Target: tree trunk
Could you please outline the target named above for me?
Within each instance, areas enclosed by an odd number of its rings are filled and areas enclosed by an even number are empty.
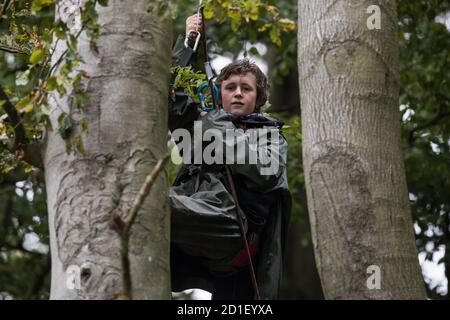
[[[309,210],[316,261],[326,299],[421,299],[426,297],[415,245],[403,162],[401,152],[399,104],[398,97],[399,83],[396,2],[392,1],[378,1],[381,12],[381,29],[370,30],[367,25],[369,1],[339,1],[331,0],[319,1],[299,0],[298,51],[299,78],[302,119],[303,158]],[[374,274],[368,273],[373,265],[380,267],[379,288]]]
[[[128,212],[144,180],[159,159],[166,155],[167,115],[168,70],[170,62],[171,28],[147,11],[148,0],[127,1],[109,0],[108,7],[97,7],[101,33],[96,41],[98,53],[94,52],[84,31],[78,41],[78,50],[84,62],[79,68],[91,76],[84,84],[90,100],[88,106],[80,109],[73,105],[70,95],[63,97],[53,96],[51,119],[54,130],[48,133],[43,151],[48,202],[52,265],[51,299],[112,299],[122,293],[122,280],[119,237],[111,228],[111,218],[114,211],[123,216]],[[133,299],[170,299],[169,252],[169,213],[166,175],[161,174],[139,212],[131,230],[130,247],[130,264],[133,287]],[[87,119],[89,132],[84,140],[85,154],[66,154],[66,143],[58,132],[58,117],[62,111],[69,112],[76,121]],[[65,44],[59,42],[53,57],[53,64],[65,49]],[[71,135],[81,133],[81,125],[77,122]],[[69,11],[59,7],[59,14]],[[76,282],[79,271],[80,283]]]

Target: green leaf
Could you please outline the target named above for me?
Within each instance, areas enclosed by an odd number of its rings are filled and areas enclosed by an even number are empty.
[[[260,55],[258,49],[255,47],[251,47],[249,51],[251,54],[256,56]]]
[[[209,4],[206,4],[203,11],[204,17],[204,18],[208,20],[213,18],[214,17],[215,9],[214,5],[211,4],[211,3],[207,3]]]
[[[228,9],[228,15],[232,21],[231,27],[233,32],[237,32],[241,24],[241,14],[238,8],[236,7],[232,7]]]
[[[11,171],[16,167],[14,166],[7,165],[9,166],[2,167],[0,172],[4,174],[5,174]]]
[[[72,148],[73,146],[71,142],[69,141],[67,141],[66,144],[66,153],[69,154],[72,152]]]
[[[281,46],[280,31],[280,29],[278,27],[274,26],[270,31],[269,35],[272,42],[279,47]]]
[[[42,10],[45,7],[49,6],[53,4],[53,0],[33,0],[32,8],[31,8],[33,12],[38,12]]]
[[[27,173],[27,174],[32,172],[33,170],[33,168],[30,164],[26,163],[24,167],[24,172]]]
[[[29,95],[17,102],[16,106],[15,106],[18,111],[27,113],[32,111],[33,107],[33,105],[31,102],[31,98]]]
[[[36,49],[31,55],[29,59],[29,62],[34,65],[39,63],[43,61],[44,57],[44,51],[41,49]]]
[[[87,134],[89,133],[88,127],[88,123],[86,119],[83,119],[81,124],[82,126],[82,133]]]
[[[61,135],[63,139],[67,139],[70,135],[72,131],[73,125],[73,121],[70,115],[66,113],[61,113],[59,117],[58,118],[59,127],[58,130]]]
[[[52,76],[50,77],[49,77],[45,85],[45,89],[48,91],[51,91],[56,89],[58,85],[56,78],[57,77]]]
[[[296,23],[293,21],[289,19],[285,18],[281,19],[280,18],[279,22],[283,31],[288,32],[294,31],[296,27]]]
[[[270,28],[272,25],[273,24],[267,23],[265,24],[259,28],[258,27],[258,32],[263,32]]]
[[[23,72],[18,72],[16,75],[16,81],[15,81],[17,86],[24,86],[28,84],[30,76],[30,71],[29,69]]]
[[[78,152],[82,153],[80,154],[85,154],[85,151],[83,141],[81,136],[79,136],[75,138],[75,144]]]
[[[48,115],[46,116],[50,115],[51,111],[51,106],[49,104],[45,103],[43,103],[42,105],[41,103],[40,109],[41,107],[41,111],[43,115]]]

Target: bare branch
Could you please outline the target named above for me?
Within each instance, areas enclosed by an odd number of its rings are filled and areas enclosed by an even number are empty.
[[[165,165],[168,160],[170,156],[166,155],[165,157],[159,160],[154,168],[150,174],[146,177],[145,181],[140,190],[138,196],[135,201],[132,208],[125,219],[124,219],[126,226],[129,229],[124,231],[128,232],[136,217],[137,213],[141,207],[145,199],[149,193],[154,182],[160,172],[164,169]]]
[[[151,172],[146,178],[143,185],[141,187],[139,193],[134,202],[133,206],[128,213],[126,217],[123,220],[118,213],[114,213],[112,226],[115,231],[119,234],[121,242],[121,256],[123,280],[123,293],[117,297],[123,299],[132,299],[132,286],[130,270],[129,254],[129,242],[130,230],[143,203],[150,191],[159,174],[164,168],[170,156],[166,155],[165,157],[159,160]]]
[[[437,111],[434,117],[428,121],[421,125],[419,125],[413,128],[409,131],[409,144],[411,147],[414,143],[415,137],[414,138],[415,133],[422,130],[433,126],[439,123],[443,120],[450,116],[450,112],[447,112],[448,108],[446,104],[450,103],[450,98],[446,96],[440,92],[438,92],[435,96],[440,102],[438,106]]]
[[[0,44],[0,51],[2,51],[14,54],[23,54],[28,55],[31,53],[27,50],[25,50],[23,49],[18,47],[10,46],[4,44]]]

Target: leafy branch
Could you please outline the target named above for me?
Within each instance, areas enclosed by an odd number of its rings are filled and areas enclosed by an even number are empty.
[[[173,84],[171,89],[172,99],[175,100],[174,94],[176,90],[181,88],[185,90],[187,94],[198,102],[197,89],[207,79],[206,74],[199,71],[194,72],[191,66],[184,67],[176,66],[171,69],[171,73],[174,78]]]
[[[204,13],[205,19],[214,19],[220,23],[224,23],[227,19],[231,19],[231,28],[234,33],[238,32],[243,24],[251,25],[253,30],[258,30],[259,33],[267,32],[270,39],[277,47],[281,47],[281,33],[294,31],[296,28],[296,23],[289,19],[281,16],[278,8],[262,0],[207,0],[204,4]]]
[[[82,85],[82,77],[89,78],[88,74],[82,70],[75,70],[81,60],[78,55],[77,48],[77,40],[84,30],[91,38],[92,43],[101,32],[97,22],[98,15],[95,9],[97,4],[107,6],[107,0],[87,0],[82,8],[72,4],[68,4],[71,8],[68,15],[80,15],[81,28],[74,35],[69,25],[70,19],[60,20],[51,28],[42,28],[28,20],[41,19],[49,13],[54,14],[57,7],[61,2],[42,0],[24,4],[12,1],[4,1],[1,7],[2,13],[8,13],[9,33],[0,37],[0,50],[15,54],[24,54],[28,56],[28,68],[16,74],[16,86],[12,88],[1,88],[1,103],[6,115],[1,118],[8,120],[0,125],[0,133],[4,139],[8,131],[14,132],[14,142],[7,148],[12,152],[16,152],[16,166],[23,160],[27,161],[24,157],[24,152],[28,150],[35,150],[36,139],[42,136],[45,129],[52,130],[51,122],[49,117],[51,109],[47,100],[50,92],[56,92],[62,96],[71,90],[71,97],[78,108],[87,104],[89,100]],[[84,152],[81,136],[69,137],[68,132],[73,132],[66,126],[80,124],[82,128],[81,134],[87,132],[87,121],[75,122],[67,112],[62,111],[62,116],[58,119],[59,131],[65,140],[68,154],[73,151],[72,144],[80,152]],[[54,64],[50,66],[56,47],[61,40],[66,41],[67,47]],[[53,74],[58,67],[60,71],[57,77]],[[8,165],[9,170],[14,168]],[[97,47],[93,43],[92,48]]]

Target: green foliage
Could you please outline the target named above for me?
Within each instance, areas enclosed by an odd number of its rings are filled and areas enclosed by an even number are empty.
[[[174,80],[172,87],[172,94],[174,94],[174,91],[178,89],[185,89],[189,96],[190,96],[198,102],[199,101],[197,93],[197,89],[201,84],[207,80],[206,74],[199,71],[193,71],[191,66],[184,67],[176,66],[171,68],[171,73]]]
[[[69,97],[73,108],[84,108],[89,102],[83,86],[83,79],[90,76],[84,71],[79,69],[80,59],[77,50],[78,37],[82,31],[86,31],[91,40],[91,48],[96,48],[95,41],[100,31],[97,22],[96,4],[107,5],[107,1],[88,0],[82,9],[73,13],[80,16],[81,26],[72,25],[70,19],[55,21],[55,8],[64,2],[47,0],[20,1],[2,1],[0,20],[0,88],[5,92],[7,100],[0,101],[0,269],[0,296],[11,296],[15,298],[48,298],[50,261],[48,252],[36,252],[23,246],[26,234],[36,234],[42,245],[48,245],[47,211],[45,205],[44,186],[38,183],[34,178],[38,170],[24,161],[24,144],[41,141],[45,130],[53,130],[49,118],[51,109],[47,99],[51,93]],[[87,121],[82,119],[77,122],[69,112],[63,112],[58,120],[57,130],[66,141],[67,152],[84,152],[82,136],[88,132]],[[3,107],[7,102],[11,103],[17,111],[25,131],[25,139],[17,150],[10,149],[10,140],[14,138],[17,123],[13,123]],[[57,60],[55,64],[51,65],[55,43],[67,42],[67,48]],[[28,177],[28,182],[17,188],[11,187],[11,177]],[[74,134],[74,128],[77,124],[81,127],[80,134]],[[26,198],[30,193],[34,196],[32,200]]]
[[[55,7],[61,1],[41,0],[32,2],[31,9],[28,2],[22,1],[10,1],[8,7],[3,10],[7,19],[1,21],[0,28],[5,31],[0,39],[0,44],[3,51],[0,56],[1,59],[8,58],[14,62],[6,66],[0,85],[7,94],[10,101],[16,108],[22,117],[22,122],[26,132],[26,142],[38,141],[43,135],[44,131],[52,129],[49,117],[50,111],[48,100],[49,94],[56,93],[62,96],[70,94],[72,105],[77,108],[88,105],[89,101],[82,84],[82,78],[89,78],[88,74],[79,68],[80,58],[77,52],[77,39],[82,31],[87,31],[87,35],[91,38],[91,47],[95,47],[95,40],[100,31],[97,23],[98,15],[95,9],[96,4],[107,5],[107,1],[87,0],[82,10],[73,12],[73,16],[80,15],[81,26],[80,30],[73,29],[74,25],[69,25],[60,20],[55,23],[54,18]],[[58,121],[61,126],[58,130],[66,140],[68,152],[83,152],[82,136],[78,135],[69,138],[68,121]],[[66,41],[67,49],[54,65],[50,65],[53,52],[53,40],[57,42]],[[5,112],[1,108],[2,126],[7,128],[1,130],[7,132],[6,138],[10,138],[13,133],[15,124],[4,120]],[[7,139],[0,142],[0,148],[5,151],[7,147]],[[62,119],[72,119],[69,113],[64,112]],[[79,123],[72,121],[71,126],[79,125]],[[55,75],[56,68],[59,68],[59,74]],[[81,130],[82,135],[87,130]]]
[[[449,253],[450,243],[448,218],[450,214],[450,174],[449,170],[450,156],[449,144],[450,134],[450,74],[446,71],[450,65],[450,33],[442,23],[444,15],[450,11],[450,3],[446,1],[425,1],[416,0],[398,2],[400,54],[400,77],[401,91],[400,102],[404,119],[402,126],[403,151],[413,218],[420,230],[416,235],[418,251],[426,253],[426,258],[431,260],[434,252],[438,250],[440,246],[445,245],[447,249],[444,259],[439,263],[444,263],[447,271],[450,267],[450,258]],[[433,298],[440,298],[436,288],[427,288],[429,296]]]
[[[246,27],[242,29],[246,32],[245,38],[252,42],[256,42],[258,37],[268,37],[276,46],[281,47],[281,32],[293,32],[296,28],[296,24],[292,19],[280,17],[279,9],[273,5],[270,5],[267,1],[257,0],[208,0],[204,2],[204,13],[205,19],[215,19],[218,23],[223,24],[228,18],[231,22],[231,35],[236,34],[241,27]]]
[[[32,6],[31,8],[32,12],[36,13],[40,11],[44,8],[52,5],[53,4],[53,0],[33,0]]]
[[[0,185],[0,300],[2,296],[25,299],[48,299],[50,282],[50,258],[48,252],[49,239],[48,235],[47,212],[44,189],[42,185],[34,185],[30,182],[22,182],[14,186]],[[30,242],[30,238],[34,238],[34,242]]]

